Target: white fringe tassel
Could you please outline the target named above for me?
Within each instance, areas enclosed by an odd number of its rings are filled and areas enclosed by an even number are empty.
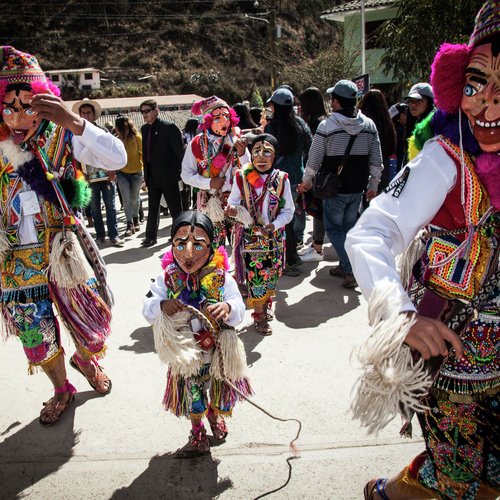
[[[1,230],[0,231],[0,259],[3,260],[10,249],[10,244],[5,231]]]
[[[425,249],[426,243],[423,237],[424,231],[420,231],[415,237],[403,254],[400,255],[397,259],[397,266],[403,287],[408,288],[413,268],[416,263],[421,257]]]
[[[93,272],[82,250],[75,234],[71,231],[62,231],[55,236],[53,241],[49,259],[49,264],[48,268],[50,276],[50,280],[55,283],[61,288],[74,288],[78,285],[83,285],[93,276]]]
[[[247,376],[247,368],[246,355],[243,343],[236,333],[234,329],[223,329],[218,335],[218,343],[223,360],[224,365],[222,370],[219,351],[213,354],[210,370],[210,375],[219,380],[223,380],[225,376],[229,381],[234,382]]]
[[[415,321],[414,317],[399,313],[399,304],[390,304],[388,299],[392,296],[391,290],[396,284],[388,283],[382,287],[375,289],[369,301],[369,321],[373,328],[373,332],[363,345],[358,348],[355,354],[363,366],[363,372],[357,381],[355,398],[351,406],[354,418],[359,419],[363,427],[367,427],[369,433],[377,433],[389,423],[398,413],[408,420],[413,412],[424,411],[428,408],[421,403],[421,398],[427,394],[433,380],[424,365],[423,357],[414,362],[409,347],[404,344],[404,339]]]
[[[214,224],[217,223],[223,222],[225,219],[224,211],[222,207],[222,203],[220,199],[217,195],[212,195],[206,204],[201,210],[204,214],[208,216]]]
[[[155,349],[161,361],[170,366],[174,375],[188,377],[194,375],[199,371],[203,364],[202,352],[194,338],[192,330],[189,325],[190,314],[189,311],[182,311],[175,314],[171,317],[161,313],[153,326],[154,339]]]
[[[235,205],[234,208],[236,209],[237,213],[233,218],[239,223],[245,227],[246,229],[254,224],[254,221],[252,217],[248,211],[244,206],[239,205]]]

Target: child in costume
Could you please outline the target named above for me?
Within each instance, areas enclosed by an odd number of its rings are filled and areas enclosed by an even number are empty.
[[[403,432],[409,432],[412,414],[416,411],[427,449],[398,474],[388,479],[374,478],[365,487],[365,499],[408,499],[412,498],[493,499],[500,496],[500,449],[499,445],[500,389],[500,292],[499,288],[500,130],[500,2],[489,0],[480,10],[468,45],[443,44],[433,61],[431,79],[437,109],[428,128],[438,135],[426,141],[420,153],[371,204],[347,236],[346,247],[358,284],[369,301],[369,315],[374,331],[360,351],[360,358],[365,366],[353,408],[357,417],[372,430],[379,430],[399,412],[407,421]],[[395,257],[407,249],[400,259],[400,276],[396,270]]]
[[[295,208],[287,174],[275,168],[275,163],[278,146],[276,138],[268,133],[254,136],[250,147],[252,162],[236,172],[231,194],[228,199],[227,216],[236,218],[237,223],[233,235],[236,278],[239,284],[247,284],[247,305],[254,310],[253,314],[255,329],[263,335],[272,335],[272,329],[268,322],[272,317],[268,311],[272,298],[275,294],[277,280],[281,276],[284,265],[285,226],[292,220]]]
[[[202,131],[188,143],[183,160],[181,176],[184,183],[191,186],[198,190],[196,208],[209,216],[214,225],[214,249],[224,244],[227,234],[224,215],[227,197],[231,189],[234,172],[242,164],[247,164],[250,160],[246,147],[246,140],[238,138],[239,129],[235,126],[240,122],[237,114],[225,101],[216,96],[212,96],[193,103],[192,112],[194,116],[203,115],[203,120],[199,127]]]
[[[74,160],[93,164],[109,170],[118,170],[126,164],[126,152],[120,141],[67,109],[59,97],[59,90],[46,78],[35,57],[4,45],[0,50],[0,104],[3,120],[0,126],[0,256],[2,260],[0,275],[0,308],[3,332],[7,336],[17,336],[21,341],[29,363],[29,373],[41,368],[53,383],[55,394],[44,406],[40,414],[40,422],[44,425],[55,424],[71,402],[76,391],[67,379],[58,319],[65,325],[77,347],[69,363],[83,374],[97,393],[106,394],[111,391],[111,382],[96,360],[105,353],[105,342],[110,332],[112,298],[107,288],[104,265],[92,240],[73,215],[72,207],[83,206],[89,199],[88,187],[76,169]],[[54,304],[59,314],[56,320]]]
[[[172,250],[165,254],[162,261],[163,272],[151,286],[150,293],[144,304],[143,315],[153,327],[156,350],[161,360],[169,365],[167,385],[163,402],[165,409],[177,415],[190,418],[192,426],[188,444],[184,451],[195,453],[207,453],[210,447],[202,419],[207,416],[215,440],[222,440],[229,434],[223,415],[231,416],[234,405],[242,396],[252,394],[246,372],[247,368],[244,348],[234,329],[242,320],[245,307],[235,280],[229,275],[227,256],[223,246],[214,250],[212,244],[214,236],[213,224],[208,217],[197,211],[187,211],[180,214],[172,223]],[[191,306],[208,318],[209,326],[201,320],[186,307]]]

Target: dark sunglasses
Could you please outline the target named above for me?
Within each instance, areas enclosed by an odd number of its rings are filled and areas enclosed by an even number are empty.
[[[142,115],[143,114],[147,114],[151,112],[152,111],[151,107],[150,109],[143,109],[140,111]]]

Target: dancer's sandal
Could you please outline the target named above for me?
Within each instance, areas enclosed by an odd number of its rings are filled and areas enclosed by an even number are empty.
[[[45,426],[52,426],[58,422],[64,412],[74,400],[74,394],[77,392],[75,387],[66,379],[66,380],[63,386],[55,388],[54,391],[57,394],[70,393],[67,402],[57,401],[52,397],[49,401],[43,403],[43,407],[40,413],[39,422]]]
[[[266,303],[266,308],[265,313],[266,311],[266,317],[267,321],[271,321],[274,320],[274,315],[272,309],[272,298],[270,298]]]
[[[267,318],[267,313],[263,312],[264,313],[257,313],[253,312],[252,316],[254,320],[254,326],[257,332],[265,336],[269,336],[272,335],[272,329]]]
[[[93,357],[87,362],[85,361],[75,352],[69,361],[71,366],[85,377],[93,389],[103,395],[111,393],[112,383],[108,376],[104,372],[102,368]],[[92,363],[95,367],[96,371],[94,376],[87,376],[80,367],[81,366],[89,367]]]
[[[208,419],[211,431],[213,436],[215,440],[219,441],[223,440],[227,437],[228,433],[228,429],[224,419],[221,414],[217,416],[213,415],[217,418],[214,420]]]
[[[374,493],[377,493],[382,500],[390,500],[388,496],[386,495],[385,490],[386,484],[388,480],[387,478],[376,478],[371,480],[365,485],[364,490],[364,496],[365,500],[374,500]]]
[[[196,432],[193,429],[190,431],[188,443],[174,453],[173,456],[176,459],[190,459],[195,457],[204,455],[210,452],[210,443],[206,434],[206,431],[203,425],[201,425]]]

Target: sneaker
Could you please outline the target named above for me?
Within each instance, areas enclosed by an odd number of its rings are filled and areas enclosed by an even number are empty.
[[[302,241],[297,241],[296,248],[297,250],[303,248],[304,246],[304,242]]]
[[[122,247],[124,246],[124,242],[118,236],[110,240],[111,244],[116,247]]]
[[[335,266],[329,270],[329,274],[334,277],[346,278],[346,274],[339,265],[337,266]]]
[[[300,271],[297,267],[293,266],[286,265],[285,268],[282,273],[283,275],[288,276],[295,277],[300,275]]]
[[[140,230],[140,226],[139,219],[138,217],[134,217],[133,220],[133,226],[136,232]],[[142,220],[141,221],[142,223]]]
[[[97,245],[103,245],[105,242],[105,238],[103,237],[97,237],[95,241]]]
[[[314,249],[315,248],[311,246],[306,249],[306,250],[300,257],[302,262],[315,262],[322,261],[323,259],[323,252],[319,253]]]
[[[351,273],[347,273],[341,285],[345,288],[356,288],[358,285],[356,280],[353,274]]]

